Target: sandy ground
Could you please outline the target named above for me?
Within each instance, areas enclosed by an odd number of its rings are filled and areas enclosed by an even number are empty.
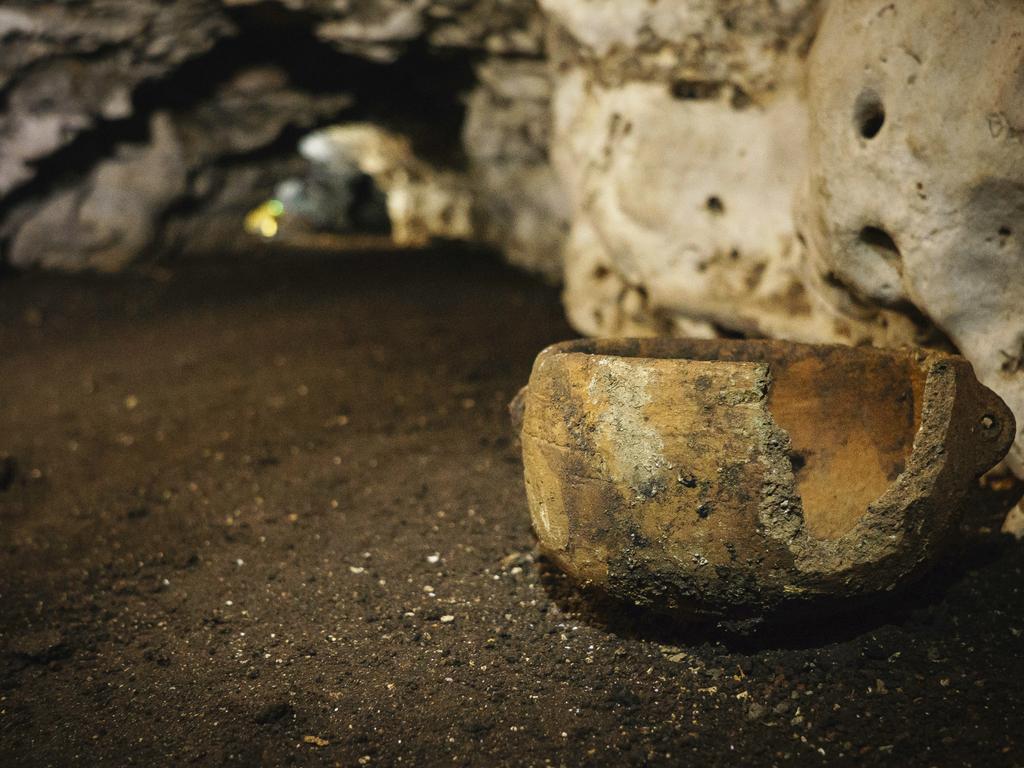
[[[198,262],[113,278],[24,276],[0,279],[0,765],[126,765],[538,765],[1020,765],[1024,613],[1021,546],[988,532],[1014,494],[979,493],[960,544],[942,569],[905,596],[869,615],[786,627],[753,638],[663,622],[585,600],[536,557],[505,405],[526,378],[534,354],[550,342],[571,336],[554,292],[478,254],[441,251],[337,256],[281,254]]]

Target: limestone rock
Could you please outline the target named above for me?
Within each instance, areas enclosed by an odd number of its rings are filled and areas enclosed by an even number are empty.
[[[1024,90],[1024,6],[1015,1],[946,0],[894,3],[877,0],[832,0],[808,61],[811,160],[799,207],[801,229],[809,244],[810,284],[830,284],[849,307],[881,307],[890,317],[902,314],[921,315],[940,327],[973,365],[981,381],[1005,398],[1024,428]],[[1011,467],[1024,477],[1024,437],[1020,437],[1010,455]]]
[[[186,191],[186,178],[181,149],[168,116],[159,112],[152,120],[152,139],[149,145],[124,145],[114,157],[99,164],[83,184],[66,190],[35,210],[18,230],[11,246],[10,262],[19,267],[34,265],[72,270],[86,268],[112,272],[132,261],[153,241],[155,220],[171,202]]]
[[[303,12],[314,21],[316,36],[342,51],[384,63],[394,62],[408,45],[424,40],[437,47],[477,49],[496,54],[523,56],[540,54],[543,46],[543,23],[534,0],[375,0],[371,2],[359,2],[355,0],[272,0],[290,10]],[[257,5],[265,0],[221,0],[230,7]]]
[[[610,321],[623,313],[613,305],[586,316],[574,306],[574,297],[601,291],[604,279],[617,280],[642,295],[648,333],[674,331],[676,318],[763,334],[796,335],[807,332],[810,311],[797,278],[799,255],[789,213],[789,192],[799,180],[800,156],[792,139],[803,131],[803,107],[793,94],[775,97],[765,108],[734,109],[726,92],[704,99],[676,99],[667,83],[635,82],[609,89],[593,82],[581,69],[560,78],[555,102],[556,128],[552,154],[571,201],[573,234],[566,252],[568,309],[580,328],[590,334],[619,335],[631,331]]]
[[[116,0],[93,0],[83,3],[47,2],[12,2],[0,9],[0,93],[5,97],[0,116],[0,198],[35,175],[31,164],[68,145],[76,136],[108,121],[127,117],[132,111],[131,95],[140,84],[166,75],[184,62],[209,50],[218,40],[234,32],[234,26],[214,0],[182,0],[172,3],[138,0],[127,3]]]
[[[471,163],[469,178],[474,191],[474,236],[499,247],[510,262],[558,282],[562,279],[562,252],[569,225],[569,210],[562,188],[549,161],[551,78],[547,62],[517,59],[512,61],[492,60],[476,67],[479,83],[469,96],[462,142]]]
[[[567,311],[578,329],[592,335],[673,333],[707,336],[721,330],[808,340],[883,341],[893,334],[875,323],[840,318],[829,304],[808,298],[800,277],[802,251],[791,216],[792,200],[803,174],[807,113],[801,90],[804,58],[817,21],[817,2],[704,2],[700,0],[668,4],[547,0],[541,5],[561,27],[551,54],[558,73],[553,103],[554,127],[551,154],[570,201],[572,229],[565,254]]]
[[[224,208],[222,190],[228,177],[237,208],[233,213],[235,237],[244,212],[266,197],[274,183],[249,187],[245,195],[238,183],[248,176],[221,160],[245,155],[273,143],[287,126],[308,126],[348,105],[351,100],[340,94],[315,96],[291,89],[284,73],[271,67],[243,69],[198,104],[176,112],[157,111],[151,119],[148,142],[124,142],[116,146],[113,156],[102,160],[85,176],[59,186],[41,206],[33,199],[19,207],[6,227],[12,232],[9,260],[16,267],[40,266],[71,271],[85,269],[115,271],[144,256],[157,244],[168,223],[166,213],[175,204],[217,197]],[[193,247],[212,240],[204,234]]]

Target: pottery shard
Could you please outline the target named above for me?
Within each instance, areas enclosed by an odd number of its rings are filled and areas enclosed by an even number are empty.
[[[1015,431],[1012,414],[995,395],[978,384],[965,360],[945,355],[756,342],[636,340],[571,342],[548,349],[537,358],[527,394],[522,433],[526,486],[534,527],[544,551],[576,580],[638,605],[695,616],[749,617],[809,603],[839,605],[838,599],[872,595],[904,583],[931,563],[956,528],[960,501],[976,477],[1003,457]]]

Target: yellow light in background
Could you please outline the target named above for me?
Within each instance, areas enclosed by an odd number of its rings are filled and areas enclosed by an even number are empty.
[[[278,217],[284,214],[284,205],[280,200],[270,199],[248,213],[245,218],[244,225],[245,229],[248,233],[261,236],[267,239],[275,237],[279,230]]]
[[[278,224],[274,218],[266,217],[260,223],[260,234],[267,239],[272,238],[278,233]]]

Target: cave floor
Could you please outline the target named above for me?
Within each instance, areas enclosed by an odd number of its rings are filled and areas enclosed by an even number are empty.
[[[785,627],[752,637],[677,626],[585,601],[534,555],[516,447],[507,427],[506,404],[526,378],[535,352],[570,333],[556,293],[478,253],[441,249],[414,253],[322,254],[280,253],[191,261],[116,277],[7,276],[0,281],[0,456],[0,581],[0,765],[41,765],[685,765],[789,764],[1018,765],[1023,762],[1024,548],[986,530],[1007,504],[1007,494],[981,493],[950,562],[907,596],[870,613]]]

